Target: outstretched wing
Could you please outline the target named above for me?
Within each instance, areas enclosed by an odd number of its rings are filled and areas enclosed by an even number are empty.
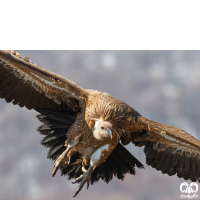
[[[180,179],[182,177],[186,180],[196,181],[200,179],[200,141],[195,138],[191,135],[185,131],[176,127],[155,122],[147,119],[141,116],[136,116],[132,127],[133,132],[127,134],[125,139],[122,139],[122,143],[126,144],[132,141],[136,146],[145,146],[144,150],[146,157],[146,163],[156,169],[162,171],[163,174],[168,174],[169,176],[177,174]]]
[[[85,98],[85,90],[83,89],[73,82],[68,80],[61,76],[47,70],[38,67],[30,62],[26,56],[23,60],[18,54],[13,51],[0,51],[0,97],[5,99],[8,102],[12,102],[13,104],[17,104],[21,107],[25,106],[29,109],[43,108],[47,109],[56,110],[63,110],[72,109],[72,111],[76,112],[80,109],[79,104],[79,100]]]

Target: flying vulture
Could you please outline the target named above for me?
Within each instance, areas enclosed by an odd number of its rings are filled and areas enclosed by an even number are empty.
[[[37,130],[45,136],[41,143],[46,147],[49,147],[48,158],[55,160],[54,167],[52,174],[54,176],[59,168],[61,171],[61,175],[67,175],[69,179],[75,179],[74,183],[80,184],[74,196],[75,197],[81,190],[85,184],[89,187],[89,184],[96,182],[101,178],[107,183],[112,180],[114,174],[118,179],[123,179],[126,173],[135,174],[135,167],[143,168],[143,166],[124,146],[131,142],[135,145],[140,147],[144,146],[144,152],[146,156],[146,163],[162,173],[171,176],[176,174],[180,178],[189,179],[193,182],[200,180],[200,141],[185,131],[176,127],[155,122],[142,116],[134,109],[124,102],[117,99],[106,93],[94,90],[84,89],[73,82],[59,75],[32,64],[28,57],[21,59],[20,55],[13,51],[0,51],[0,97],[14,104],[29,109],[33,109],[40,113],[37,117],[42,124]]]

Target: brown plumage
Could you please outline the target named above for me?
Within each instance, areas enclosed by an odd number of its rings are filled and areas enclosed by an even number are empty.
[[[147,164],[158,170],[171,176],[176,174],[179,178],[183,177],[186,180],[197,181],[200,177],[200,141],[196,139],[188,133],[173,126],[166,125],[149,120],[140,115],[138,112],[123,102],[106,93],[93,90],[87,90],[80,87],[76,84],[52,72],[47,71],[32,64],[28,57],[21,59],[20,55],[12,51],[0,51],[0,97],[7,101],[29,109],[34,109],[40,113],[37,117],[43,123],[37,130],[45,136],[41,143],[45,146],[50,148],[48,157],[56,160],[54,164],[53,177],[60,168],[62,175],[68,175],[68,179],[75,178],[75,183],[81,182],[75,196],[80,192],[85,183],[92,184],[101,178],[107,183],[112,180],[113,175],[122,180],[126,173],[135,174],[135,166],[142,169],[143,165],[130,153],[122,146],[131,142],[137,146],[144,146],[144,150]]]

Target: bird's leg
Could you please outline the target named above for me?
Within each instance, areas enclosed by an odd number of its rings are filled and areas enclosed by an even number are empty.
[[[108,148],[111,147],[107,144],[106,144],[95,151],[92,155],[90,161],[90,165],[88,169],[86,171],[84,164],[82,165],[82,169],[83,173],[80,177],[76,178],[76,181],[71,183],[76,183],[80,181],[78,180],[82,180],[80,185],[79,185],[78,189],[73,197],[77,196],[77,195],[81,190],[86,182],[87,184],[87,189],[89,188],[89,184],[91,180],[91,175],[93,170],[103,162],[104,162],[109,154],[110,150],[114,147]]]
[[[73,141],[69,143],[66,150],[58,157],[53,166],[54,166],[53,173],[52,171],[52,176],[54,177],[58,169],[63,166],[68,158],[67,159],[67,155],[73,146],[74,147],[77,143],[78,145],[79,139],[80,136],[76,136],[78,137],[75,137],[74,141]]]
[[[71,148],[69,145],[66,150],[58,157],[53,166],[54,168],[52,174],[53,178],[54,177],[56,173],[60,166],[61,168],[62,166],[63,165],[65,160],[66,160],[66,157]]]
[[[80,185],[79,185],[78,189],[73,197],[77,196],[77,195],[81,190],[86,182],[87,184],[87,189],[89,188],[89,184],[91,179],[91,174],[93,170],[93,167],[90,165],[87,171],[83,165],[82,168],[83,173],[80,177],[76,178],[76,181],[75,182],[71,182],[74,184],[78,182],[80,180],[82,180]]]

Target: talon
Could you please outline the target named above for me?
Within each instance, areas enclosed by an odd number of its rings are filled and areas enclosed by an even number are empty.
[[[77,181],[83,178],[83,175],[82,175],[77,178],[76,179]]]
[[[83,172],[83,175],[82,175],[76,179],[77,180],[73,183],[76,183],[80,180],[82,179],[81,183],[78,188],[74,196],[73,197],[77,196],[77,195],[82,189],[86,182],[87,184],[87,189],[89,188],[89,184],[91,179],[91,175],[93,168],[94,167],[89,166],[88,170],[85,172]]]
[[[52,174],[53,178],[54,177],[58,169],[59,168],[54,166],[54,167]]]
[[[82,168],[81,168],[83,172],[85,172],[86,174],[87,170],[85,168],[85,166],[83,162],[82,164]]]
[[[77,180],[73,181],[75,182],[71,181],[72,184],[76,184],[78,181]]]
[[[73,184],[78,183],[79,180],[83,179],[83,175],[79,176],[81,177],[76,178],[76,179],[73,183],[72,181]]]
[[[73,197],[73,198],[76,197],[79,192],[77,191]]]
[[[63,163],[62,163],[64,159],[63,156],[59,156],[57,160],[55,162],[53,166],[54,168],[52,174],[53,178],[61,165],[62,166]]]

